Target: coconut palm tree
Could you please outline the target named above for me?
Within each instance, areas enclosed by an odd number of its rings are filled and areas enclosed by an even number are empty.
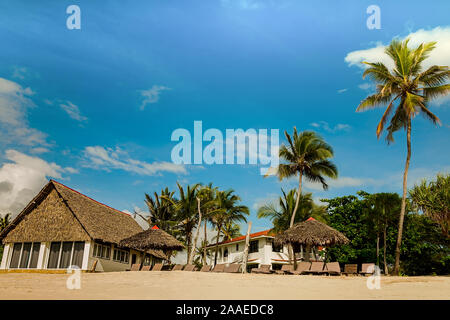
[[[266,218],[270,219],[274,227],[272,229],[274,233],[280,233],[288,229],[295,205],[297,197],[296,193],[297,193],[296,189],[292,189],[287,193],[281,188],[282,194],[278,200],[278,205],[271,203],[264,205],[258,209],[257,216],[259,218]],[[314,202],[312,198],[312,193],[303,193],[300,198],[296,214],[294,223],[301,222],[306,220],[311,217],[317,220],[324,222],[326,221],[326,207],[317,205]]]
[[[395,255],[395,263],[393,273],[398,275],[400,266],[400,251],[402,238],[403,224],[406,206],[407,180],[411,154],[411,123],[413,118],[420,113],[434,124],[440,124],[438,117],[431,112],[427,105],[434,98],[448,94],[450,86],[447,82],[450,75],[448,66],[432,66],[423,71],[422,63],[435,47],[436,42],[423,43],[413,49],[408,48],[408,39],[404,41],[393,40],[389,46],[385,49],[385,53],[393,60],[394,68],[390,71],[387,66],[380,62],[363,62],[369,66],[363,74],[363,78],[369,76],[376,84],[376,92],[363,100],[355,111],[362,111],[379,106],[388,105],[376,129],[378,139],[390,117],[389,125],[386,129],[388,143],[393,141],[393,133],[403,128],[406,130],[407,153],[403,179],[403,191]]]
[[[227,221],[224,226],[222,231],[225,237],[225,239],[230,240],[234,238],[238,237],[242,235],[240,232],[240,226],[237,224],[231,221]]]
[[[176,227],[179,222],[177,219],[173,205],[174,200],[174,191],[169,191],[168,187],[164,189],[162,189],[160,195],[155,192],[152,198],[149,194],[145,194],[145,202],[147,206],[149,213],[147,217],[135,211],[134,216],[139,216],[147,222],[150,226],[157,225],[161,229],[167,232],[172,235],[175,235],[176,231]]]
[[[187,250],[187,263],[190,259],[192,240],[192,232],[196,225],[198,220],[197,199],[197,194],[200,184],[188,185],[185,190],[178,182],[177,184],[179,191],[179,199],[175,202],[173,202],[176,212],[177,219],[179,222],[179,229],[181,232],[181,240],[186,244]]]
[[[235,223],[240,222],[246,222],[246,215],[249,215],[249,211],[248,207],[237,204],[241,199],[240,197],[234,194],[234,190],[230,189],[225,191],[216,191],[215,202],[215,209],[211,217],[211,220],[217,230],[214,264],[217,264],[218,246],[220,235],[224,226],[229,222]]]
[[[312,131],[306,131],[298,133],[295,126],[292,138],[285,130],[285,135],[289,145],[281,145],[279,152],[280,159],[284,162],[278,165],[277,173],[280,180],[298,175],[299,179],[297,193],[297,197],[290,221],[289,227],[293,226],[295,221],[295,217],[298,209],[302,192],[302,186],[303,178],[311,182],[316,182],[321,183],[324,190],[329,189],[325,179],[327,177],[335,179],[338,175],[338,171],[334,163],[328,160],[334,156],[332,147],[323,140],[319,135]],[[290,256],[294,258],[294,266],[296,262],[291,246],[289,246]]]

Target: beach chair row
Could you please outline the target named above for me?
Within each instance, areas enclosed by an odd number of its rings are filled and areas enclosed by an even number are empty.
[[[188,264],[184,265],[180,264],[176,264],[170,271],[187,271],[191,272],[195,271],[206,272],[213,272],[236,273],[240,273],[241,269],[241,265],[239,264],[233,263],[228,265],[224,264],[217,264],[214,268],[210,265],[205,265],[199,270],[194,265]],[[153,267],[149,265],[140,267],[142,266],[139,264],[133,264],[130,271],[163,271],[163,264],[155,264]]]
[[[281,270],[275,270],[274,273],[279,274],[286,274],[301,275],[305,274],[328,275],[369,275],[374,273],[375,267],[375,263],[363,263],[360,270],[358,271],[358,264],[346,264],[342,273],[341,268],[339,262],[331,262],[327,263],[321,262],[299,262],[296,269],[294,270],[292,265],[283,265]]]

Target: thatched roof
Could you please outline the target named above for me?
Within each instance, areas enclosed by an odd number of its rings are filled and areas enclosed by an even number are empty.
[[[149,229],[122,240],[119,244],[121,246],[144,251],[149,249],[172,250],[181,250],[184,248],[183,244],[170,235],[166,232],[160,229],[153,229],[151,228]]]
[[[165,260],[169,260],[169,259],[168,255],[161,250],[147,249],[149,250],[146,250],[147,253],[157,258],[159,258]]]
[[[91,239],[118,244],[120,240],[142,231],[142,229],[134,219],[129,215],[98,202],[74,190],[55,181],[51,180],[9,225],[0,233],[0,237],[4,243],[32,241],[38,242],[51,241],[86,241]]]
[[[312,218],[311,218],[306,221],[296,224],[291,228],[280,234],[275,237],[275,242],[284,244],[287,243],[302,244],[314,246],[329,246],[339,244],[347,244],[349,241],[345,235],[331,227]]]

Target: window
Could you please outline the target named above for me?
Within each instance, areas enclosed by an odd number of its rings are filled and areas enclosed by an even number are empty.
[[[237,242],[236,247],[236,252],[240,251],[239,250],[239,245]]]
[[[109,260],[110,258],[111,247],[108,245],[100,244],[96,243],[94,244],[93,257],[96,257]]]
[[[81,270],[82,266],[84,250],[84,246],[85,246],[84,242],[75,242],[74,245],[73,253],[72,257],[72,261],[71,265],[73,265],[78,266]]]
[[[258,244],[258,240],[253,240],[255,241],[250,241],[249,248],[249,253],[259,252],[257,251],[259,251]]]
[[[48,262],[48,268],[50,269],[54,269],[58,268],[59,256],[61,244],[61,242],[52,242],[50,248],[50,252]]]
[[[276,243],[272,241],[272,250],[273,252],[277,252],[282,253],[283,251],[283,245],[277,244]]]
[[[32,243],[28,242],[29,243],[24,243],[22,249],[22,253],[20,263],[20,268],[27,268],[31,251],[31,247]]]
[[[38,259],[39,257],[40,247],[41,243],[39,242],[34,242],[32,248],[31,257],[29,265],[29,268],[37,268]]]
[[[21,253],[22,243],[14,243],[12,256],[10,264],[10,268],[18,268],[19,264],[20,255]]]
[[[124,263],[128,263],[129,261],[129,252],[127,251],[115,248],[113,252],[113,260],[119,262]]]
[[[68,268],[73,265],[75,265],[81,268],[82,267],[84,247],[84,242],[80,241],[81,242],[52,242],[50,246],[50,252],[48,261],[47,268],[52,269],[58,269],[56,268],[64,269]],[[98,249],[94,245],[94,250]]]
[[[228,250],[226,247],[224,250],[224,258],[228,257]]]
[[[70,265],[72,252],[73,242],[63,242],[62,249],[61,259],[60,263],[59,268],[68,268]]]

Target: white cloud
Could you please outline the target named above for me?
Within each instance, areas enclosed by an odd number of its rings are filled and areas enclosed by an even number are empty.
[[[140,109],[143,110],[147,104],[153,104],[158,102],[160,97],[161,92],[165,90],[170,90],[172,89],[164,86],[157,85],[153,85],[152,88],[145,90],[141,90],[140,92],[143,98],[144,98],[140,106]]]
[[[437,41],[436,48],[431,53],[428,59],[424,60],[423,67],[426,68],[432,65],[450,65],[450,26],[439,27],[429,30],[421,29],[415,32],[409,34],[405,37],[399,39],[404,40],[402,39],[410,38],[409,45],[411,47],[415,47],[422,43],[426,42]],[[362,61],[375,62],[379,61],[384,63],[391,69],[393,66],[392,60],[384,53],[385,45],[379,42],[372,48],[349,52],[345,58],[345,60],[350,66],[355,65],[362,68],[366,67],[361,63]]]
[[[363,90],[373,90],[375,89],[375,85],[374,84],[365,82],[366,83],[363,83],[359,85],[358,84],[358,88],[362,89]]]
[[[12,213],[15,217],[48,181],[48,177],[57,178],[61,178],[61,174],[66,170],[54,163],[47,162],[37,157],[32,157],[12,149],[6,151],[6,159],[10,161],[3,164],[0,168],[0,214]]]
[[[314,128],[321,129],[322,129],[328,132],[333,133],[340,131],[346,131],[350,130],[351,126],[347,124],[338,124],[333,127],[330,127],[329,123],[325,121],[320,121],[318,122],[314,122],[309,125],[313,126]]]
[[[29,88],[24,88],[17,83],[0,77],[0,134],[2,142],[8,144],[12,143],[30,146],[43,145],[49,145],[46,141],[46,134],[38,130],[29,127],[27,117],[27,113],[29,109],[35,107],[34,103],[28,98],[35,93]]]
[[[80,122],[84,122],[88,120],[85,116],[81,115],[81,113],[78,106],[69,101],[65,101],[67,102],[60,103],[60,106],[71,118]]]
[[[336,91],[340,94],[345,92],[349,90],[346,88],[342,89],[340,89]]]
[[[106,148],[99,146],[89,146],[84,149],[85,162],[84,166],[96,169],[99,169],[108,171],[112,169],[118,169],[136,173],[140,175],[154,175],[159,174],[162,172],[170,172],[180,174],[185,174],[186,170],[184,166],[175,164],[170,162],[157,162],[149,163],[133,159],[124,151],[117,147],[115,149],[111,148]]]

